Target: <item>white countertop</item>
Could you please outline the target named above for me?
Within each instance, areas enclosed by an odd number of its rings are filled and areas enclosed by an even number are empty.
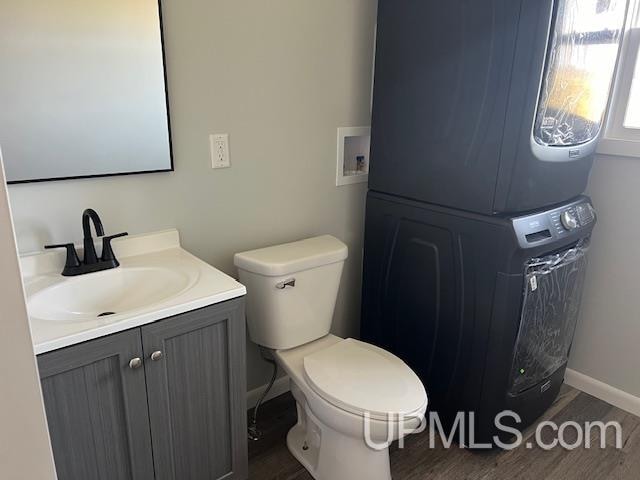
[[[30,318],[30,323],[35,353],[40,354],[139,326],[245,295],[245,287],[232,278],[189,253],[181,248],[178,233],[175,229],[155,233],[122,238],[113,242],[114,251],[123,269],[135,269],[158,268],[174,270],[186,276],[187,280],[183,288],[155,303],[105,317],[75,320],[45,320],[34,315],[35,308],[29,307],[29,301],[52,287],[60,287],[65,282],[81,282],[83,277],[95,276],[90,281],[99,282],[98,276],[108,274],[110,270],[73,277],[63,277],[60,273],[64,264],[65,253],[59,251],[45,252],[20,257]]]

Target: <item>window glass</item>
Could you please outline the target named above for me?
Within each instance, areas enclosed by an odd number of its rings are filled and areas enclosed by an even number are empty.
[[[640,62],[636,62],[635,71],[629,96],[625,118],[623,124],[625,128],[640,129]]]
[[[559,0],[557,7],[557,13],[553,28],[533,136],[538,144],[553,146],[565,146],[582,144],[595,138],[600,130],[609,95],[618,52],[627,4],[627,0]]]
[[[633,78],[626,107],[626,112],[623,124],[624,128],[640,129],[640,58],[636,49],[635,55],[629,59],[631,62],[631,58],[635,58],[635,66]],[[629,33],[629,37],[637,37],[640,33],[640,7],[632,24],[632,29]],[[633,42],[637,49],[637,42]]]

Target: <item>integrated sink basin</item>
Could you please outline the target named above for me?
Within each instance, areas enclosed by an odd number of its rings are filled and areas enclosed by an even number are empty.
[[[113,248],[121,265],[117,268],[70,277],[60,275],[66,259],[63,251],[51,251],[20,257],[27,301],[27,305],[35,353],[39,354],[133,328],[245,295],[245,287],[232,278],[181,248],[178,232],[174,229],[150,234],[126,237],[113,242]]]
[[[51,321],[74,322],[91,321],[101,317],[105,321],[116,320],[118,316],[143,308],[159,304],[178,295],[195,283],[193,272],[154,267],[121,267],[116,269],[70,278],[43,289],[30,297],[28,303],[29,313],[32,319]]]

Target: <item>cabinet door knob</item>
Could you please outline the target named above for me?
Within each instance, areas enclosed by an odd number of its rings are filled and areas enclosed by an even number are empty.
[[[158,350],[158,351],[153,352],[150,356],[151,360],[154,361],[159,361],[163,356],[163,352]]]
[[[132,359],[131,359],[129,363],[129,367],[132,369],[136,369],[141,367],[143,363],[141,358],[137,357]]]

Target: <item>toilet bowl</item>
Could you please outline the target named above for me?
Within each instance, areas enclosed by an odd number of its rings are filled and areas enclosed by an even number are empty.
[[[343,339],[329,334],[343,265],[348,253],[346,246],[333,236],[324,236],[237,254],[234,260],[239,272],[240,280],[247,288],[247,322],[251,341],[271,350],[277,363],[289,375],[292,393],[296,401],[298,420],[287,436],[287,447],[316,480],[391,480],[388,444],[418,429],[422,424],[427,406],[427,395],[417,375],[400,359],[380,348],[354,339]]]
[[[317,480],[337,479],[387,480],[391,478],[388,447],[391,442],[403,437],[420,427],[427,405],[427,399],[422,384],[412,371],[398,359],[375,347],[350,339],[344,340],[331,334],[318,340],[294,349],[274,352],[276,360],[290,378],[292,392],[297,403],[298,421],[287,436],[287,444],[290,451]],[[343,384],[356,372],[362,372],[362,377],[354,382]],[[339,364],[342,374],[335,375],[335,368]],[[372,360],[368,367],[362,364],[362,360]],[[364,350],[364,355],[358,353],[359,348]]]

